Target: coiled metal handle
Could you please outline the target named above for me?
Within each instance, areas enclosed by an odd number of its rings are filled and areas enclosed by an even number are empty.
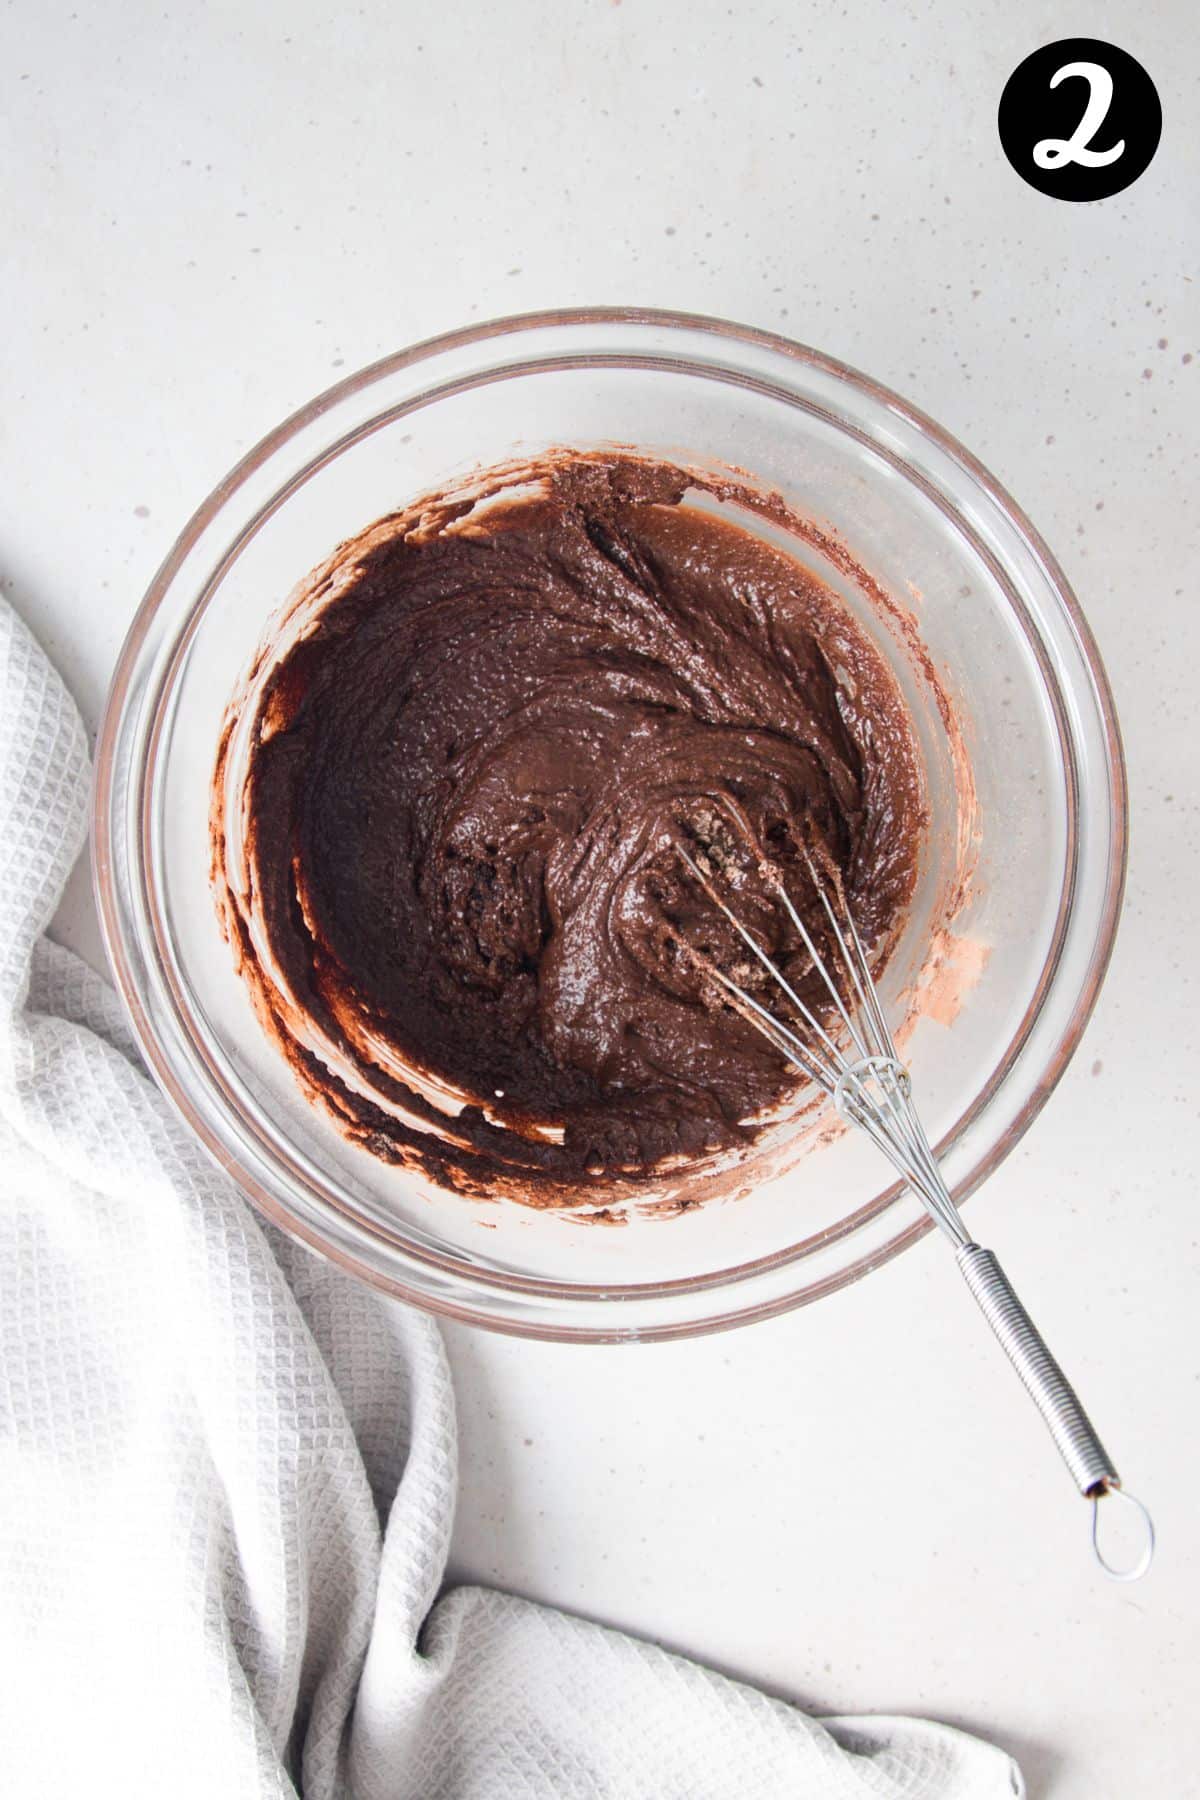
[[[1014,1290],[993,1252],[971,1242],[955,1252],[959,1267],[980,1308],[1038,1408],[1080,1492],[1089,1499],[1109,1485],[1119,1483],[1118,1473],[1075,1393]]]
[[[1148,1511],[1133,1496],[1121,1494],[1119,1476],[1081,1402],[1012,1287],[995,1254],[972,1241],[956,1248],[956,1261],[973,1296],[1036,1405],[1080,1493],[1093,1502],[1092,1540],[1097,1559],[1108,1575],[1124,1580],[1136,1579],[1149,1568],[1154,1549],[1154,1530]],[[1097,1530],[1099,1501],[1108,1494],[1118,1494],[1138,1509],[1146,1530],[1146,1545],[1140,1560],[1131,1568],[1118,1568],[1108,1561],[1100,1549]]]

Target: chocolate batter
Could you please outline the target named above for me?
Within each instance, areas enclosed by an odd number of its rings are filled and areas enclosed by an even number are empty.
[[[708,970],[714,963],[751,987],[765,979],[678,856],[680,843],[739,872],[738,912],[797,983],[806,981],[808,959],[771,892],[752,874],[764,851],[819,935],[823,923],[802,858],[806,846],[840,874],[863,935],[884,956],[911,894],[924,818],[913,730],[891,672],[841,602],[795,560],[720,517],[699,482],[676,468],[621,458],[559,456],[507,494],[443,504],[432,500],[372,527],[319,570],[264,650],[248,691],[232,706],[216,781],[214,872],[224,919],[262,1017],[314,1097],[368,1149],[462,1192],[507,1194],[538,1206],[592,1205],[755,1139],[763,1114],[797,1090],[797,1076],[721,995]],[[244,785],[227,796],[226,761],[235,732],[250,731]],[[231,860],[227,813],[236,813],[242,848]]]

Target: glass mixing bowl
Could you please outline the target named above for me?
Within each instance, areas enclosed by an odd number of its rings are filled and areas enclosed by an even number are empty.
[[[922,736],[934,824],[912,916],[888,968],[883,992],[895,1008],[924,981],[940,903],[957,883],[961,906],[941,944],[939,976],[905,1049],[920,1106],[955,1198],[963,1200],[1017,1142],[1061,1075],[1093,1006],[1112,946],[1124,878],[1127,793],[1111,692],[1088,628],[1056,562],[1022,513],[973,458],[927,418],[867,378],[797,343],[716,320],[636,310],[588,310],[524,316],[445,335],[385,359],[333,387],[273,432],[232,471],[189,522],[150,587],[120,657],[97,751],[94,840],[99,908],[112,965],[150,1067],[207,1148],[273,1222],[381,1289],[431,1310],[512,1333],[593,1341],[676,1336],[729,1326],[812,1301],[877,1267],[928,1228],[918,1204],[892,1182],[872,1146],[853,1133],[818,1131],[792,1166],[742,1196],[670,1218],[633,1215],[622,1228],[585,1226],[569,1216],[435,1195],[341,1138],[304,1098],[259,1027],[221,935],[209,890],[209,789],[223,712],[279,602],[339,542],[407,500],[489,465],[557,446],[620,446],[694,466],[733,465],[814,527],[789,547],[840,591],[892,662]],[[839,542],[879,585],[873,596],[852,576]]]

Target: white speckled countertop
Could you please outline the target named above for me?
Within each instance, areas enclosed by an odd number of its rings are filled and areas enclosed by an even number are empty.
[[[520,0],[503,5],[121,4],[17,0],[0,17],[0,178],[6,246],[0,273],[0,557],[5,589],[62,665],[93,727],[119,643],[150,574],[197,501],[251,442],[335,376],[415,338],[490,315],[556,304],[643,303],[715,313],[794,334],[892,384],[966,441],[1028,509],[1067,567],[1108,661],[1126,734],[1134,809],[1129,895],[1114,966],[1083,1048],[1036,1128],[973,1205],[1161,1528],[1160,1562],[1139,1588],[1104,1584],[1085,1551],[1083,1510],[934,1242],[814,1309],[729,1336],[649,1349],[560,1349],[451,1330],[465,1454],[453,1573],[504,1585],[660,1639],[820,1710],[916,1710],[980,1730],[1018,1753],[1036,1800],[1177,1800],[1200,1793],[1191,1718],[1200,1666],[1195,1516],[1200,1072],[1194,939],[1200,866],[1196,718],[1200,362],[1198,69],[1193,22],[1183,0],[1113,0],[1081,22],[1035,0],[951,4]],[[1074,29],[1096,29],[1142,59],[1158,83],[1166,120],[1159,156],[1135,187],[1100,205],[1065,206],[1025,188],[1000,155],[993,115],[1005,76],[1030,49]],[[62,936],[99,957],[86,879],[78,875],[59,919]]]

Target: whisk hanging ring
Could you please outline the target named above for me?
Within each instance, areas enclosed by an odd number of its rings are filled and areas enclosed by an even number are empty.
[[[1143,1502],[1123,1489],[1119,1483],[1110,1483],[1091,1496],[1092,1512],[1091,1539],[1094,1556],[1104,1573],[1112,1580],[1124,1583],[1137,1581],[1147,1573],[1153,1561],[1156,1547],[1156,1534],[1153,1519]],[[1137,1512],[1146,1536],[1141,1554],[1135,1562],[1124,1568],[1114,1565],[1102,1550],[1099,1539],[1100,1503],[1106,1496],[1123,1501]]]

